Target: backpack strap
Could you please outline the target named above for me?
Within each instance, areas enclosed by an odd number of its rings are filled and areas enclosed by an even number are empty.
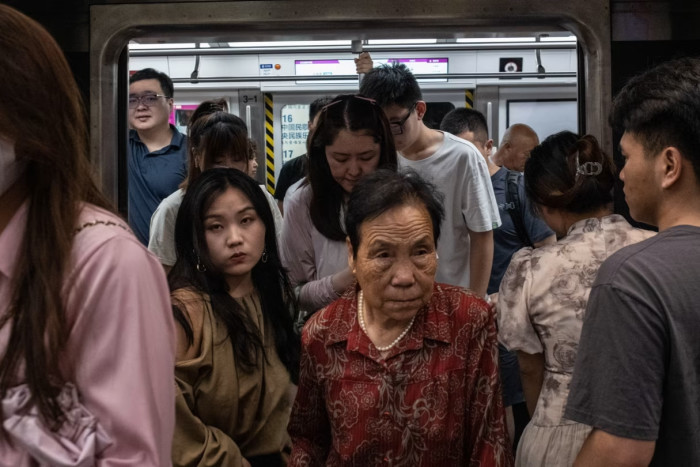
[[[507,170],[507,177],[506,202],[506,207],[514,225],[518,237],[525,246],[534,247],[533,243],[531,241],[524,224],[524,220],[522,210],[522,206],[520,202],[519,191],[519,180],[522,175],[518,172]]]

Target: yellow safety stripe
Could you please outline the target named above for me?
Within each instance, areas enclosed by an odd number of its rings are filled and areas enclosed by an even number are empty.
[[[275,169],[274,146],[273,106],[272,94],[268,93],[264,93],[265,132],[265,143],[266,165],[266,187],[269,192],[274,195],[275,189]]]
[[[465,89],[465,107],[471,109],[473,108],[473,101],[474,97],[473,94],[473,90],[469,89]]]

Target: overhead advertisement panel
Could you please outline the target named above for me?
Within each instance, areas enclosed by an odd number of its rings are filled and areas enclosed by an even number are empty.
[[[356,74],[355,64],[353,59],[320,59],[316,60],[295,60],[295,72],[297,76],[350,76]],[[421,75],[430,74],[448,74],[448,58],[442,57],[440,58],[377,58],[373,60],[375,66],[383,64],[400,63],[405,64],[412,73]]]

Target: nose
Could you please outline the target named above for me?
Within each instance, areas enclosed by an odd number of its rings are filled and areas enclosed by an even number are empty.
[[[393,267],[393,271],[391,285],[398,287],[409,287],[415,284],[416,280],[415,275],[415,269],[413,263],[407,258],[405,259],[397,259]]]
[[[362,171],[361,166],[358,161],[357,158],[352,157],[348,162],[347,169],[348,176],[349,175],[353,177],[357,177],[361,175]]]
[[[240,229],[236,226],[231,226],[228,230],[226,238],[226,243],[228,247],[233,247],[242,244],[242,238]]]

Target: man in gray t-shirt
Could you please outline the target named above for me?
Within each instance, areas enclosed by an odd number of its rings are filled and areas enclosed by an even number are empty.
[[[594,427],[577,458],[577,464],[589,466],[604,465],[700,465],[700,341],[696,333],[700,326],[699,287],[700,267],[700,98],[700,59],[681,59],[658,66],[631,80],[616,98],[612,110],[611,123],[624,131],[620,144],[626,163],[620,175],[631,216],[638,221],[658,226],[660,233],[655,237],[620,250],[605,261],[600,269],[589,299],[575,366],[565,417]]]

